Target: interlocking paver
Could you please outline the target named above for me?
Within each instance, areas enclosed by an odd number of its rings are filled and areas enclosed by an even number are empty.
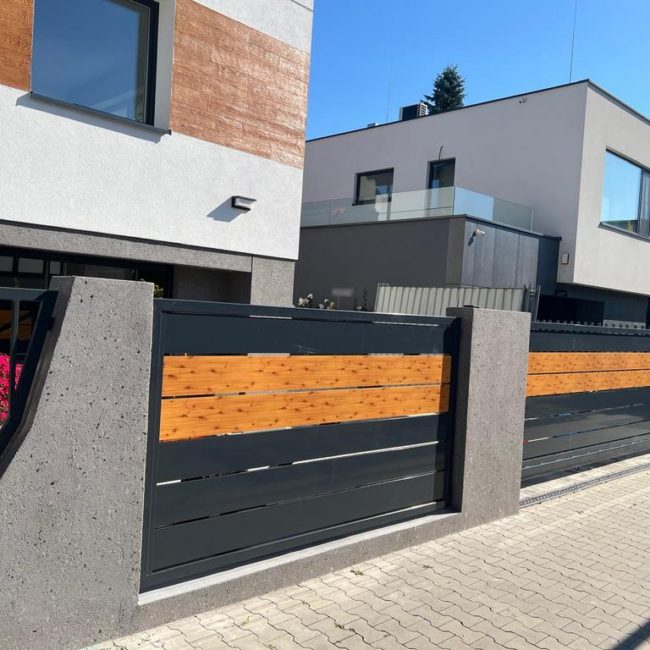
[[[644,471],[528,507],[516,516],[375,559],[221,609],[203,613],[131,637],[93,646],[93,650],[274,650],[328,650],[390,650],[442,648],[488,650],[492,648],[533,649],[650,648],[650,641],[645,630],[650,616],[650,471]],[[522,494],[535,495],[576,482],[581,478],[570,477],[524,490]],[[587,478],[606,475],[602,468],[585,473]],[[630,460],[614,466],[615,470],[634,466]],[[649,456],[637,460],[638,465],[650,461]]]

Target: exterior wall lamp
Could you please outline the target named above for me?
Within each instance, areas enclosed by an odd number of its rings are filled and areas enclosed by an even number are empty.
[[[231,196],[231,207],[245,211],[250,211],[256,202],[257,199],[240,196]]]

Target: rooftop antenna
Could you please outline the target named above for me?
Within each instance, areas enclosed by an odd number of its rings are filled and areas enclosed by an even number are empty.
[[[391,56],[389,67],[389,72],[387,92],[386,113],[386,117],[385,122],[388,123],[389,121],[389,114],[390,104],[391,92],[392,78],[393,60]]]
[[[577,11],[577,0],[574,0],[574,10],[573,23],[572,36],[571,47],[570,66],[569,83],[572,83],[573,69],[574,50],[575,38],[576,25]]]

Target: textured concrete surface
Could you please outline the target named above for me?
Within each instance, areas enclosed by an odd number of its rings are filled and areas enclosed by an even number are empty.
[[[650,470],[530,507],[509,518],[359,564],[218,610],[197,612],[195,616],[141,634],[94,646],[93,650],[215,650],[237,648],[244,650],[403,649],[515,649],[638,650],[650,648],[650,593],[646,587],[650,578]]]
[[[252,275],[250,300],[251,304],[292,307],[295,262],[291,261],[259,257],[254,257],[252,264]]]
[[[251,272],[253,258],[249,255],[226,252],[154,241],[49,227],[6,221],[0,221],[0,229],[3,245],[10,246],[34,248],[63,253],[101,256],[122,259],[129,259],[167,264],[172,264],[246,272]]]
[[[93,640],[120,633],[135,607],[139,585],[152,315],[152,284],[81,278],[56,278],[52,288],[59,291],[53,330],[48,338],[36,382],[30,400],[24,440],[0,481],[0,648],[27,650],[76,648]]]
[[[467,526],[473,525],[512,514],[518,511],[521,470],[526,377],[527,371],[530,324],[530,313],[468,308],[448,309],[448,315],[461,317],[461,334],[456,401],[455,436],[453,460],[452,493],[455,508],[468,516]]]

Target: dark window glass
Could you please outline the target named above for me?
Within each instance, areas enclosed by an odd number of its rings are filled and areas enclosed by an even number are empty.
[[[360,204],[369,204],[377,202],[377,197],[383,197],[383,201],[390,201],[393,185],[393,169],[386,169],[358,174],[357,177],[355,203]]]
[[[157,5],[149,0],[36,0],[35,13],[32,76],[32,89],[35,93],[141,122],[153,122],[153,81],[155,61],[155,35],[157,27]]]
[[[42,259],[24,258],[20,258],[18,261],[18,273],[32,274],[41,275],[44,273],[44,262]]]
[[[640,199],[642,180],[642,169],[635,165],[612,153],[607,151],[605,163],[605,172],[601,213],[601,222],[605,224],[619,228],[629,232],[638,232]]]
[[[454,185],[455,168],[455,160],[446,160],[442,161],[430,162],[429,173],[429,189],[436,189],[440,188],[451,187]]]

